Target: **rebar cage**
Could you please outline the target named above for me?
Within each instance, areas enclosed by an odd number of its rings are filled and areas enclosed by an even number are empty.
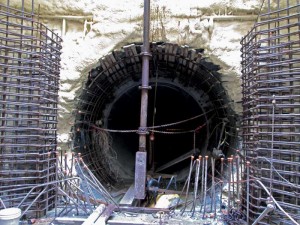
[[[61,38],[45,26],[35,20],[33,13],[34,5],[32,0],[32,13],[27,13],[24,9],[24,0],[22,0],[22,9],[14,9],[9,6],[9,0],[7,5],[0,5],[0,106],[0,197],[7,207],[26,207],[32,203],[31,212],[34,216],[41,216],[54,205],[55,188],[50,186],[40,195],[41,189],[35,189],[21,206],[18,205],[30,190],[34,186],[54,180],[56,171],[56,149],[57,145],[56,138],[57,129],[58,97],[60,62]]]
[[[299,15],[300,11],[299,1],[269,1],[261,7],[267,11],[260,15],[252,30],[242,39],[242,77],[243,99],[243,121],[242,125],[243,147],[250,165],[250,199],[248,207],[250,221],[255,220],[267,205],[271,194],[283,209],[271,214],[258,224],[270,224],[276,220],[276,224],[293,224],[283,211],[287,213],[296,220],[300,221],[300,112],[300,19]],[[270,195],[254,181],[259,179],[267,188]],[[246,190],[244,196],[244,206],[247,207]]]

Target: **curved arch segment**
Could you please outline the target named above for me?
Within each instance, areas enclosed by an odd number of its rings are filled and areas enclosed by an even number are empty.
[[[186,159],[189,154],[204,155],[210,154],[214,148],[222,150],[224,154],[228,154],[230,147],[236,143],[235,114],[230,105],[230,99],[220,81],[219,67],[203,57],[203,49],[190,49],[186,46],[180,46],[168,43],[151,43],[151,50],[153,55],[150,62],[150,85],[153,89],[149,91],[148,123],[149,139],[147,147],[148,155],[148,170],[154,172],[184,174],[189,162]],[[134,156],[138,148],[138,134],[134,131],[138,129],[139,122],[141,70],[141,45],[133,44],[124,47],[119,51],[115,51],[99,59],[99,66],[91,70],[85,85],[82,89],[77,105],[74,135],[74,146],[83,156],[97,176],[108,184],[113,184],[120,180],[132,180],[134,175]],[[177,160],[175,164],[171,163]]]

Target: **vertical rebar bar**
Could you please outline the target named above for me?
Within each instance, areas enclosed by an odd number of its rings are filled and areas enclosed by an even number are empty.
[[[211,162],[212,174],[212,183],[211,190],[212,194],[211,203],[211,208],[214,209],[210,211],[213,211],[214,213],[213,219],[214,218],[216,218],[216,195],[215,178],[215,160],[212,156],[211,158]]]
[[[221,189],[220,194],[220,212],[222,208],[223,189],[224,177],[223,171],[224,165],[224,158],[221,158],[221,173],[220,171],[221,175],[220,188]]]
[[[195,176],[194,191],[194,196],[192,210],[192,214],[191,216],[193,217],[195,212],[196,204],[198,195],[198,191],[199,175],[200,167],[201,163],[199,159],[200,158],[196,159],[196,171]]]
[[[204,179],[204,197],[203,202],[204,200],[203,207],[203,218],[202,216],[203,220],[205,218],[206,208],[206,203],[207,187],[207,178],[208,162],[208,156],[205,156],[205,164]]]
[[[231,182],[232,184],[231,180],[232,164],[232,158],[228,158],[228,209],[232,208],[231,207],[231,184],[232,186]]]
[[[194,158],[194,156],[191,156],[191,158],[189,172],[187,180],[187,187],[185,197],[185,202],[184,207],[182,211],[183,214],[185,210],[187,205],[188,197],[189,193],[190,181],[193,168]]]
[[[246,176],[247,182],[247,192],[246,196],[247,194],[246,200],[247,198],[246,202],[247,208],[246,207],[247,219],[247,224],[251,224],[249,223],[250,219],[250,216],[249,218],[250,212],[249,213],[250,209],[250,206],[249,208],[250,204],[250,162],[248,161],[246,162],[247,178]]]
[[[203,206],[204,200],[204,184],[205,168],[205,157],[202,157],[202,164],[201,179],[201,204],[200,213],[201,211]]]
[[[61,39],[45,26],[34,20],[34,2],[20,1],[20,9],[14,9],[7,0],[7,5],[1,5],[0,11],[1,15],[0,21],[1,39],[0,57],[1,73],[0,97],[1,101],[0,132],[0,150],[1,164],[0,187],[1,185],[0,196],[6,196],[1,200],[13,207],[27,194],[28,188],[36,185],[48,183],[56,178],[56,155],[51,153],[56,152],[57,144],[56,140],[58,88]],[[29,213],[35,217],[44,216],[56,203],[56,186],[49,186],[40,194],[32,193],[31,199],[37,199],[33,204],[28,199],[23,205],[32,205]],[[25,11],[28,4],[30,12]],[[16,187],[23,187],[22,192]],[[6,179],[8,173],[10,178]]]
[[[243,148],[245,159],[251,163],[250,175],[251,179],[258,179],[270,189],[271,195],[276,195],[276,199],[281,203],[285,211],[299,220],[299,204],[300,196],[296,195],[290,196],[294,192],[293,187],[299,183],[299,175],[294,172],[297,168],[295,163],[299,161],[300,149],[298,122],[300,117],[300,81],[298,76],[299,48],[299,43],[295,44],[299,38],[299,14],[300,4],[299,0],[295,1],[272,1],[268,0],[262,5],[262,9],[254,26],[242,40],[242,68],[243,118],[242,122]],[[249,223],[253,222],[261,210],[260,202],[268,200],[263,188],[256,186],[251,186],[250,204]],[[289,217],[282,212],[278,212],[278,217],[269,217],[263,222],[289,224]],[[246,197],[247,193],[243,189],[243,202],[245,209],[247,202]],[[244,171],[246,177],[247,168]]]
[[[272,131],[271,138],[271,148],[270,165],[270,195],[272,195],[273,189],[273,182],[274,174],[273,176],[274,170],[273,162],[274,160],[274,131],[275,115],[275,108],[276,102],[275,95],[273,95],[272,104],[272,124],[271,133]]]
[[[237,199],[240,200],[240,170],[239,166],[240,168],[240,162],[238,154],[235,158],[236,158],[236,163],[237,177],[236,181],[237,185]]]

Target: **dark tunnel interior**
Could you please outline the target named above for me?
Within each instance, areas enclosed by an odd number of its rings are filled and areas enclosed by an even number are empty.
[[[190,155],[211,155],[214,148],[220,150],[226,155],[230,154],[231,147],[236,144],[236,115],[231,106],[231,101],[222,85],[219,72],[220,67],[210,62],[202,56],[202,51],[188,49],[173,45],[173,54],[168,49],[171,45],[162,43],[158,46],[151,46],[153,54],[150,63],[150,84],[147,122],[148,126],[147,145],[147,171],[153,173],[175,174],[184,179],[188,169]],[[121,51],[116,51],[100,59],[100,65],[91,71],[79,97],[74,130],[74,148],[77,152],[81,152],[84,159],[91,167],[96,176],[107,184],[115,184],[122,180],[126,182],[133,182],[135,167],[135,154],[138,150],[138,132],[140,117],[140,108],[141,92],[139,88],[141,84],[141,59],[139,54],[142,50],[140,45],[125,46]],[[165,167],[171,162],[171,166]]]
[[[183,90],[173,85],[160,83],[161,84],[149,83],[153,88],[149,93],[148,120],[149,126],[158,126],[180,121],[202,114],[203,112],[196,100],[190,95]],[[164,129],[157,129],[158,132],[150,132],[148,140],[148,168],[154,171],[161,166],[176,158],[177,158],[194,149],[194,133],[191,131],[206,123],[205,118],[201,117],[194,120]],[[140,91],[138,87],[134,87],[129,90],[114,103],[107,120],[107,128],[117,130],[131,130],[136,129],[139,125],[140,103]],[[112,135],[114,141],[113,148],[116,150],[120,160],[132,164],[130,167],[134,169],[134,159],[138,144],[138,135],[135,133],[116,133]],[[204,127],[197,133],[195,147],[200,149],[204,143],[206,131]],[[171,167],[163,172],[172,172],[180,170],[184,166],[180,163]],[[187,160],[184,164],[186,167]],[[159,133],[164,131],[167,133]]]

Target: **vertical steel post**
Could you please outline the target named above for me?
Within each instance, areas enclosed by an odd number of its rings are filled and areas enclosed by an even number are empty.
[[[272,195],[273,189],[273,184],[274,174],[273,176],[274,168],[273,164],[274,158],[274,134],[275,116],[275,110],[276,102],[275,95],[273,95],[272,106],[272,119],[271,136],[271,148],[270,165],[270,195]]]
[[[189,191],[190,183],[191,176],[193,168],[193,166],[194,156],[191,156],[190,168],[188,177],[187,182],[187,188],[185,198],[185,206],[183,211],[183,213],[185,209],[187,204]]]
[[[212,176],[212,183],[211,190],[212,194],[211,201],[211,211],[215,212],[214,213],[213,219],[214,218],[216,218],[216,196],[215,179],[215,158],[212,157],[211,160]]]
[[[247,182],[247,190],[246,194],[247,193],[246,199],[247,211],[246,209],[247,217],[247,223],[248,225],[250,220],[249,216],[249,212],[250,208],[249,210],[250,202],[249,203],[250,199],[250,169],[249,171],[250,167],[249,169],[250,165],[250,162],[248,161],[246,162],[247,174],[247,178],[246,176]]]
[[[208,156],[205,156],[205,164],[204,179],[204,198],[203,202],[204,200],[203,207],[204,207],[203,210],[203,218],[202,216],[203,220],[205,218],[206,208],[206,203],[207,187],[207,177],[208,161]]]
[[[224,158],[221,158],[221,180],[220,184],[221,188],[220,199],[220,212],[222,208],[222,199],[223,195],[222,197],[223,191],[223,184],[224,178],[223,174],[224,164]]]
[[[231,178],[232,162],[232,158],[228,158],[228,162],[229,166],[228,166],[229,168],[228,169],[229,173],[228,178],[228,210],[230,210],[231,206]]]
[[[237,177],[237,181],[236,179],[237,185],[237,199],[240,200],[240,189],[239,191],[240,187],[239,183],[240,181],[240,170],[239,172],[240,168],[239,169],[240,165],[240,162],[239,155],[237,155],[236,158],[236,163]],[[237,154],[239,154],[239,150],[237,150]]]
[[[195,183],[194,184],[194,196],[193,203],[192,212],[192,216],[190,217],[193,217],[195,212],[197,197],[198,191],[199,175],[200,168],[201,162],[199,157],[196,161],[197,164],[196,165]]]
[[[146,177],[146,164],[147,160],[146,159],[147,155],[146,148],[147,126],[147,120],[148,100],[149,80],[149,58],[151,57],[150,50],[149,36],[150,26],[150,0],[144,0],[144,19],[143,42],[143,49],[141,54],[142,56],[142,75],[141,96],[141,102],[140,121],[140,125],[138,133],[139,133],[139,150],[136,154],[135,180],[135,199],[145,199]]]

